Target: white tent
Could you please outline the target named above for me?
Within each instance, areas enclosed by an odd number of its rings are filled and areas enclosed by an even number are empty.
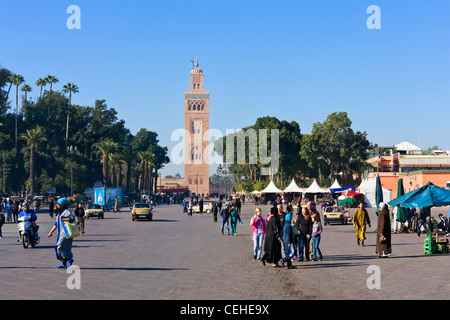
[[[252,191],[251,194],[257,195],[261,193],[260,191],[254,190],[256,191]]]
[[[299,188],[295,182],[295,180],[293,179],[289,186],[282,191],[285,193],[303,193],[304,191],[303,189]]]
[[[277,188],[273,182],[272,179],[271,181],[267,187],[263,190],[262,189],[261,194],[266,193],[282,193],[283,191]]]
[[[314,180],[310,187],[309,187],[303,192],[306,193],[326,193],[329,191],[326,191],[320,187],[316,181],[317,180]]]
[[[413,155],[422,154],[422,149],[408,142],[403,142],[399,144],[398,144],[395,146],[398,152],[404,152],[409,155]]]
[[[342,188],[338,182],[336,178],[334,182],[332,185],[328,190],[328,192],[332,191],[329,189],[338,189]]]
[[[356,192],[358,192],[364,194],[364,200],[366,204],[367,207],[376,207],[376,199],[375,195],[376,185],[376,180],[377,179],[374,178],[370,179],[364,179],[356,190]],[[383,193],[383,201],[386,202],[391,201],[392,191],[382,187]]]

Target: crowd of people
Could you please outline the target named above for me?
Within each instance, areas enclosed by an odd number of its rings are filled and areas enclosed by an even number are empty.
[[[252,227],[253,259],[259,261],[264,265],[269,264],[275,267],[281,266],[290,269],[295,268],[292,261],[321,261],[323,257],[320,247],[321,236],[323,231],[321,217],[317,210],[314,202],[308,201],[305,206],[298,205],[295,213],[291,201],[287,201],[284,207],[279,196],[273,203],[267,216],[263,217],[261,208],[257,207],[254,214],[250,220],[250,226]],[[395,210],[389,210],[387,203],[381,202],[377,211],[375,253],[380,258],[386,258],[392,254],[391,234],[396,232],[395,226],[397,222]],[[221,219],[220,234],[236,234],[236,221],[242,222],[234,204],[226,201],[224,208],[217,207],[214,211],[214,221],[217,221],[217,212]],[[355,230],[357,246],[365,247],[367,225],[370,229],[372,223],[365,205],[362,201],[358,206],[351,221]],[[428,232],[428,222],[434,219],[429,217],[429,208],[419,208],[417,213],[412,209],[407,211],[412,215],[407,218],[411,226],[419,237],[421,232]],[[448,231],[448,219],[439,214],[440,222],[434,222],[440,230]],[[231,233],[228,226],[231,217]],[[237,214],[237,218],[232,218]],[[411,221],[415,222],[413,226]]]

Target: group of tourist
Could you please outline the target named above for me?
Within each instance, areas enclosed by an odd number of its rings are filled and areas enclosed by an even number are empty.
[[[323,257],[319,246],[322,232],[323,231],[319,214],[315,209],[312,202],[308,202],[306,206],[300,208],[298,213],[294,214],[291,206],[287,205],[287,212],[284,212],[282,204],[277,199],[271,208],[268,216],[264,220],[260,208],[256,208],[254,216],[249,220],[252,227],[253,253],[253,259],[260,261],[265,265],[269,263],[274,267],[279,266],[280,260],[282,268],[286,265],[288,269],[293,269],[292,261],[297,258],[297,261],[315,261],[322,260]]]
[[[262,262],[263,266],[269,263],[274,267],[278,267],[280,262],[282,267],[286,265],[289,270],[295,268],[292,263],[296,258],[299,261],[319,261],[323,259],[323,256],[319,246],[323,230],[319,213],[316,210],[313,202],[309,201],[306,206],[300,207],[296,215],[293,212],[292,207],[287,206],[287,212],[283,212],[283,207],[281,203],[275,201],[267,217],[263,219],[260,207],[255,209],[255,213],[250,222],[252,229],[253,251],[253,259]],[[380,258],[387,257],[391,254],[391,228],[389,210],[387,204],[380,202],[377,224],[376,253]],[[356,232],[357,244],[361,246],[365,246],[366,235],[365,237],[367,225],[371,227],[371,222],[367,211],[362,202],[356,211],[352,220]]]

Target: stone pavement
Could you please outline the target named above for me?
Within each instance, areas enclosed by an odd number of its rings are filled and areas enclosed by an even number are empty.
[[[252,259],[251,229],[249,221],[254,212],[255,205],[245,204],[241,216],[244,224],[237,227],[238,236],[220,235],[220,222],[214,223],[211,214],[195,214],[191,217],[186,216],[179,205],[162,205],[154,208],[154,221],[131,221],[129,207],[118,213],[106,212],[104,220],[93,218],[86,221],[86,236],[74,239],[74,264],[80,268],[80,289],[68,290],[67,281],[72,274],[55,268],[59,263],[55,257],[54,247],[56,234],[48,240],[47,235],[53,223],[47,213],[38,214],[41,242],[36,248],[24,249],[16,241],[16,224],[3,225],[3,237],[0,241],[0,299],[26,299],[49,300],[57,299],[106,300],[112,299],[129,300],[312,300],[331,299],[335,300],[422,299],[450,299],[450,286],[447,276],[450,265],[450,255],[422,255],[424,237],[418,239],[415,234],[392,234],[393,255],[385,260],[375,257],[375,235],[376,217],[373,209],[369,209],[372,225],[367,234],[366,248],[357,246],[353,225],[325,225],[320,245],[324,258],[321,262],[293,262],[297,269],[291,270],[262,265]],[[380,273],[380,289],[370,289],[366,286],[374,265]],[[432,209],[432,215],[436,217],[439,209],[447,216],[447,208]],[[270,206],[261,206],[264,218],[268,214]]]

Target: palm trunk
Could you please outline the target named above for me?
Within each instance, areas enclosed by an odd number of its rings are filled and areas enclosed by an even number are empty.
[[[15,123],[15,148],[17,149],[18,130],[18,89],[19,85],[17,83],[16,88],[16,106]]]
[[[130,185],[131,169],[131,162],[127,162],[126,180],[126,188],[128,189],[126,189],[129,194],[130,192]]]
[[[121,177],[121,173],[122,169],[121,171],[122,166],[119,164],[117,169],[116,182],[116,187],[118,188],[120,187]]]
[[[66,130],[66,150],[68,146],[68,138],[69,122],[69,118],[71,106],[71,93],[70,91],[69,98],[69,105],[67,113],[67,117]]]
[[[143,185],[144,177],[143,178],[144,172],[144,161],[141,161],[141,171],[139,175],[138,188],[140,194],[142,194],[143,189]]]
[[[115,184],[115,173],[114,175],[115,166],[113,165],[111,165],[110,171],[111,175],[110,178],[110,182],[111,186],[114,186]]]
[[[148,163],[146,160],[144,163],[144,177],[143,181],[144,189],[144,193],[147,194],[148,192]]]
[[[35,150],[35,146],[33,143],[30,147],[30,192],[32,197],[34,196],[35,192]]]
[[[103,155],[103,186],[106,187],[107,187],[108,183],[108,155]]]

